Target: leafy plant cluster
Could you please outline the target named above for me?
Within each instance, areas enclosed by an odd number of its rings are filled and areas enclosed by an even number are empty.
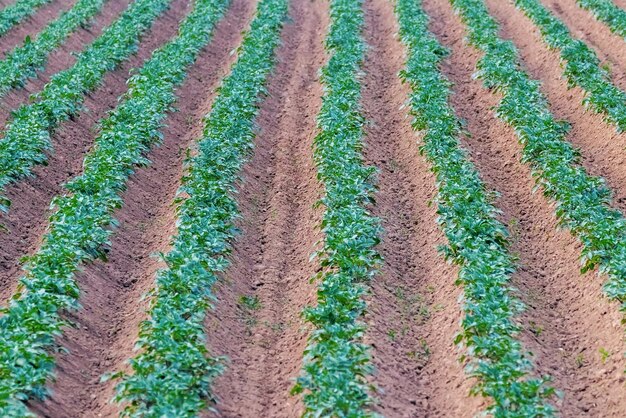
[[[7,54],[6,58],[0,61],[0,96],[12,88],[21,87],[28,78],[35,76],[36,72],[44,67],[49,54],[63,42],[69,35],[80,27],[86,25],[101,9],[106,0],[80,0],[69,10],[61,14],[59,18],[51,23],[32,41],[28,36],[22,46],[17,47]]]
[[[561,58],[564,63],[564,74],[570,86],[579,86],[586,94],[582,104],[598,113],[603,113],[606,120],[615,125],[620,132],[626,130],[626,93],[612,83],[609,71],[600,65],[600,61],[594,51],[587,46],[583,41],[572,37],[566,25],[541,4],[540,0],[514,0],[515,4],[538,26],[544,40],[549,47],[560,51]]]
[[[599,20],[605,23],[611,31],[622,37],[626,38],[626,11],[616,6],[612,0],[577,0],[577,4],[581,7],[592,12],[593,15]]]
[[[361,114],[359,73],[365,49],[361,34],[363,23],[362,0],[330,0],[331,22],[325,45],[331,57],[322,71],[321,79],[325,89],[318,121],[320,131],[314,142],[314,156],[319,178],[326,191],[320,202],[325,208],[321,225],[325,237],[322,249],[317,253],[323,270],[313,278],[321,281],[317,293],[317,306],[306,308],[303,315],[314,326],[306,349],[302,373],[293,389],[293,393],[304,393],[305,417],[335,416],[340,417],[364,417],[373,415],[367,408],[373,401],[369,392],[373,389],[367,379],[372,370],[368,346],[361,341],[366,327],[360,319],[367,307],[363,298],[369,281],[376,272],[381,258],[374,248],[379,243],[380,221],[368,212],[367,206],[373,202],[375,167],[365,166],[361,155],[364,118]]]
[[[600,273],[607,274],[608,279],[604,286],[604,292],[609,298],[621,302],[622,311],[626,310],[626,220],[622,214],[611,207],[611,193],[602,178],[590,176],[580,164],[579,153],[565,138],[569,128],[565,122],[556,120],[550,112],[547,101],[540,91],[538,82],[532,79],[521,68],[517,51],[512,43],[498,38],[498,25],[488,12],[482,0],[450,0],[469,28],[469,42],[485,53],[479,62],[477,76],[483,79],[486,86],[502,93],[503,97],[496,110],[497,116],[513,127],[523,148],[522,161],[530,165],[538,185],[542,186],[545,195],[557,202],[556,213],[560,226],[567,227],[583,244],[581,259],[583,273],[598,267]]]
[[[107,72],[113,70],[124,60],[136,51],[141,34],[148,30],[156,18],[167,9],[172,0],[135,0],[116,21],[103,32],[88,48],[81,52],[73,66],[54,75],[42,91],[32,96],[31,103],[23,105],[13,112],[12,119],[5,128],[4,137],[0,142],[0,192],[11,182],[31,174],[32,166],[46,162],[45,151],[52,148],[51,136],[56,128],[63,122],[79,112],[86,94],[96,89]],[[0,211],[9,211],[10,202],[7,198],[0,195]]]
[[[511,295],[510,276],[515,270],[514,260],[508,249],[508,230],[496,217],[498,211],[491,202],[492,198],[458,141],[462,132],[461,125],[449,103],[450,83],[440,72],[439,67],[448,52],[428,30],[428,18],[421,6],[421,0],[398,0],[396,4],[400,37],[408,51],[406,66],[400,75],[411,88],[410,102],[414,129],[425,132],[420,150],[430,162],[437,181],[438,221],[447,237],[449,246],[442,248],[446,258],[460,267],[458,281],[464,288],[464,296],[462,330],[456,341],[466,343],[469,359],[468,372],[478,380],[472,392],[493,399],[486,411],[496,416],[519,417],[552,416],[553,408],[546,400],[554,391],[545,385],[546,379],[531,378],[532,366],[516,336],[520,328],[514,318],[522,307],[522,302]]]
[[[50,205],[54,210],[49,220],[48,232],[37,252],[26,260],[25,275],[20,281],[20,288],[0,318],[0,416],[29,416],[27,408],[22,402],[32,396],[42,397],[46,395],[45,382],[53,375],[55,339],[68,324],[60,315],[61,311],[78,308],[79,288],[73,276],[81,264],[99,257],[105,258],[104,247],[109,244],[109,236],[114,225],[113,212],[123,204],[120,195],[135,167],[150,163],[144,155],[161,137],[160,130],[167,111],[171,110],[175,99],[174,90],[185,78],[187,69],[195,60],[200,50],[209,42],[213,30],[228,4],[228,0],[196,0],[192,11],[181,24],[177,36],[152,54],[151,58],[128,80],[128,90],[120,99],[120,103],[100,124],[100,131],[95,140],[95,148],[85,157],[83,174],[76,177],[66,185],[67,193],[54,198]]]
[[[238,51],[239,57],[229,76],[224,79],[210,112],[206,117],[204,131],[198,146],[198,154],[188,160],[188,172],[184,177],[176,202],[178,206],[178,233],[173,240],[172,250],[163,258],[168,267],[158,272],[148,320],[141,324],[137,347],[142,352],[131,360],[133,375],[118,374],[114,377],[123,377],[117,388],[116,401],[127,403],[122,416],[168,417],[192,417],[215,400],[211,393],[212,379],[222,371],[221,359],[210,356],[206,347],[206,337],[203,324],[206,312],[215,297],[211,291],[219,273],[225,270],[235,232],[233,221],[238,215],[235,186],[243,163],[252,147],[255,130],[254,121],[267,76],[274,64],[274,50],[279,42],[281,28],[287,12],[287,0],[261,0],[255,18]]]
[[[50,2],[52,0],[17,0],[15,3],[0,10],[0,36],[4,35],[7,32],[14,26],[35,13],[38,8]]]

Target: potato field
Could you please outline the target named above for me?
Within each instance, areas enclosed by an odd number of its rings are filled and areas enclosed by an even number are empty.
[[[626,0],[0,0],[0,417],[405,418],[438,417],[626,417]]]

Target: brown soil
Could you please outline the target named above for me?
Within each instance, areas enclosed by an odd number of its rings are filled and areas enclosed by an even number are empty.
[[[618,35],[612,33],[607,25],[599,21],[589,12],[581,8],[573,1],[569,0],[563,1],[545,0],[543,4],[547,7],[568,26],[573,36],[584,41],[590,47],[594,50],[603,64],[607,64],[612,74],[613,81],[620,89],[626,89],[626,41]]]
[[[113,237],[107,263],[99,261],[89,265],[76,277],[82,292],[79,302],[84,308],[68,316],[77,326],[66,330],[61,342],[71,352],[59,356],[56,381],[51,387],[53,397],[33,407],[42,416],[59,417],[79,417],[118,416],[118,405],[109,403],[114,393],[115,380],[100,384],[101,374],[127,369],[126,360],[134,355],[133,347],[137,338],[138,324],[144,319],[147,302],[141,297],[154,286],[155,271],[164,265],[152,254],[167,251],[175,223],[173,201],[180,182],[185,151],[202,133],[201,119],[208,111],[216,87],[227,71],[234,58],[230,53],[241,40],[241,33],[252,14],[253,6],[250,2],[235,0],[225,17],[218,25],[213,39],[192,68],[186,81],[177,92],[179,112],[173,113],[167,117],[163,144],[148,154],[151,165],[132,176],[127,191],[123,194],[124,206],[115,214],[120,223]],[[180,18],[185,8],[179,7],[175,17]]]
[[[43,6],[38,8],[34,14],[11,28],[10,30],[0,37],[0,57],[4,57],[5,53],[21,43],[26,36],[32,36],[36,34],[50,22],[58,17],[62,11],[69,9],[77,0],[54,0]],[[11,1],[6,5],[15,3],[15,1]]]
[[[614,194],[616,207],[626,212],[626,153],[623,149],[626,145],[626,133],[618,134],[615,128],[604,121],[602,115],[585,110],[582,104],[584,93],[579,87],[568,89],[567,82],[562,75],[558,52],[549,50],[541,40],[538,32],[532,22],[528,19],[508,1],[503,2],[490,0],[487,2],[492,13],[502,25],[502,36],[507,39],[512,39],[519,49],[524,65],[532,77],[542,82],[542,90],[550,102],[552,112],[557,118],[565,120],[571,124],[572,128],[567,138],[574,146],[581,149],[583,165],[590,174],[604,177]]]
[[[521,149],[511,128],[494,119],[492,109],[500,98],[483,88],[480,81],[472,79],[479,53],[463,43],[464,32],[459,20],[445,0],[429,0],[427,9],[435,21],[433,29],[443,43],[452,49],[452,54],[445,67],[445,72],[455,84],[453,105],[460,116],[466,120],[468,129],[473,135],[464,142],[488,186],[502,193],[496,203],[503,211],[502,220],[508,224],[512,232],[512,251],[519,256],[519,268],[513,279],[513,285],[519,289],[518,295],[528,307],[521,319],[525,330],[521,336],[525,348],[530,351],[538,373],[551,375],[558,390],[563,391],[564,397],[553,401],[564,416],[624,416],[626,403],[620,394],[623,389],[623,332],[618,311],[603,298],[600,287],[603,279],[591,273],[581,277],[578,270],[580,246],[566,231],[558,231],[553,213],[554,207],[539,193],[531,192],[534,186],[528,167],[520,163]],[[497,17],[512,16],[514,11],[507,11]],[[602,359],[601,350],[606,350],[608,358]],[[516,17],[516,21],[523,28],[522,18]],[[525,41],[530,42],[526,34]]]
[[[91,20],[89,25],[84,28],[80,28],[73,33],[49,55],[44,69],[39,71],[36,77],[27,80],[24,87],[16,89],[10,91],[1,98],[0,111],[0,121],[4,125],[10,116],[10,112],[28,101],[30,95],[40,91],[54,74],[69,67],[75,63],[76,55],[101,34],[102,29],[110,25],[129,4],[130,0],[108,0],[103,6],[100,12]],[[64,10],[68,10],[74,5],[75,1],[65,0],[60,0],[57,7],[62,6]],[[16,45],[22,46],[23,36],[6,51],[10,51]],[[39,31],[29,35],[35,37]],[[55,14],[54,19],[58,18]]]
[[[312,207],[321,194],[321,187],[317,181],[311,152],[322,91],[318,78],[318,71],[325,61],[322,43],[327,22],[327,3],[293,0],[289,14],[290,18],[283,30],[281,47],[277,50],[278,63],[268,84],[269,96],[262,104],[258,120],[259,129],[253,154],[243,170],[243,180],[238,195],[242,218],[238,225],[242,234],[236,241],[232,257],[232,266],[226,272],[217,292],[218,300],[216,309],[207,321],[211,351],[219,355],[227,355],[230,359],[226,373],[216,382],[215,391],[218,397],[218,415],[226,417],[295,417],[302,412],[300,399],[289,394],[295,378],[299,375],[308,332],[300,316],[303,307],[315,301],[315,285],[309,282],[318,264],[309,262],[309,257],[321,237],[317,228],[321,214]],[[246,308],[240,301],[243,295],[258,298],[261,306],[257,309]]]
[[[302,398],[288,394],[299,373],[310,327],[300,318],[302,309],[316,300],[316,285],[309,280],[321,268],[309,255],[320,246],[322,208],[314,208],[324,189],[317,180],[312,151],[323,91],[318,72],[328,59],[322,45],[329,25],[328,1],[292,0],[277,52],[277,64],[268,81],[268,94],[260,104],[254,150],[245,164],[237,195],[241,214],[230,265],[215,288],[218,300],[205,321],[210,352],[228,357],[225,373],[213,384],[219,403],[206,417],[296,417],[303,412]],[[366,118],[365,162],[380,169],[372,213],[381,220],[383,232],[378,249],[385,259],[368,295],[366,343],[371,344],[378,413],[388,417],[473,417],[488,405],[484,398],[468,396],[472,382],[459,359],[465,351],[453,344],[462,317],[461,288],[454,285],[459,270],[445,262],[435,248],[447,241],[437,224],[435,179],[425,158],[418,153],[422,138],[411,129],[406,102],[410,90],[397,78],[405,60],[391,1],[365,0],[365,40],[369,46],[364,64],[362,103]],[[626,417],[623,327],[618,309],[601,295],[602,276],[579,273],[580,244],[566,231],[558,231],[553,206],[535,187],[528,167],[520,163],[521,149],[511,128],[495,118],[493,108],[501,98],[472,77],[481,53],[464,42],[465,28],[447,0],[423,0],[434,34],[452,51],[442,68],[453,84],[452,104],[471,135],[461,140],[487,185],[500,193],[495,203],[502,210],[501,219],[511,230],[511,250],[519,259],[519,266],[511,281],[527,308],[518,318],[523,328],[520,338],[539,375],[550,375],[563,397],[552,399],[562,416]],[[173,201],[183,173],[183,159],[202,131],[202,117],[208,112],[220,81],[229,71],[258,0],[235,0],[178,92],[178,111],[167,116],[164,143],[149,154],[152,164],[131,176],[106,262],[89,263],[78,276],[82,309],[65,316],[76,324],[59,339],[70,352],[58,354],[57,380],[51,384],[52,397],[29,405],[44,417],[111,417],[119,414],[119,405],[110,403],[116,381],[100,382],[102,374],[129,369],[126,360],[132,356],[140,322],[146,318],[147,301],[141,297],[154,286],[155,273],[163,263],[152,254],[167,251],[176,228]],[[35,252],[47,228],[48,205],[52,197],[63,192],[62,184],[81,172],[84,154],[92,147],[98,120],[117,104],[117,98],[124,93],[130,69],[140,66],[154,50],[172,37],[189,8],[190,0],[174,0],[170,11],[160,17],[142,41],[138,53],[116,71],[107,74],[101,87],[87,97],[86,110],[62,125],[53,138],[55,150],[46,166],[36,166],[34,176],[7,187],[13,206],[0,220],[9,230],[0,234],[0,306],[12,295],[21,274],[20,257]],[[626,213],[626,134],[619,134],[599,116],[581,108],[582,90],[566,88],[557,52],[548,50],[531,22],[508,1],[486,0],[491,11],[502,24],[502,37],[515,41],[528,72],[540,81],[555,115],[573,124],[568,140],[581,149],[583,164],[591,174],[603,176],[615,193],[615,206]],[[7,95],[0,103],[0,123],[55,73],[73,64],[74,57],[123,11],[131,0],[109,0],[90,29],[79,29],[52,56],[39,77]],[[570,0],[542,0],[613,67],[617,84],[626,86],[626,44]],[[75,0],[56,0],[0,39],[0,55],[74,4]],[[245,305],[242,296],[258,299],[257,306]]]
[[[0,214],[0,222],[8,228],[8,232],[0,232],[0,306],[4,303],[14,291],[22,271],[19,259],[26,254],[30,254],[36,250],[46,229],[49,205],[52,197],[62,192],[62,184],[81,172],[84,154],[90,149],[96,127],[96,122],[117,104],[117,98],[125,91],[130,69],[140,66],[144,60],[148,58],[153,51],[176,33],[178,23],[184,14],[188,4],[188,0],[174,0],[171,11],[166,11],[156,22],[140,45],[138,53],[122,64],[116,71],[110,72],[106,75],[101,86],[85,98],[85,109],[76,117],[62,124],[52,139],[54,151],[49,157],[47,166],[36,166],[33,171],[34,175],[7,187],[7,195],[13,204],[8,215]],[[114,19],[124,7],[124,2],[112,2],[116,5],[115,9],[107,8],[107,15],[98,20],[100,28]],[[26,99],[28,95],[24,93],[22,99]],[[90,38],[98,36],[91,33]],[[23,90],[16,93],[23,95]]]
[[[402,85],[397,75],[404,66],[404,50],[395,36],[397,30],[392,4],[384,0],[370,0],[365,3],[366,15],[365,39],[370,47],[365,62],[363,105],[369,123],[366,138],[366,160],[380,169],[374,214],[381,219],[384,231],[380,251],[385,260],[381,274],[374,280],[369,305],[367,340],[374,346],[372,352],[376,369],[373,381],[378,388],[379,412],[387,417],[475,416],[481,407],[482,399],[467,397],[472,383],[463,372],[463,366],[459,361],[460,351],[453,345],[462,313],[458,300],[461,289],[454,285],[458,270],[446,264],[435,248],[446,241],[436,222],[436,207],[429,204],[436,192],[434,177],[427,162],[419,153],[419,140],[412,130],[406,108],[402,106],[408,98],[408,86]]]

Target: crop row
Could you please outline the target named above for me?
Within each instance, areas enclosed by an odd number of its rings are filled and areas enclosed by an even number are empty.
[[[307,417],[330,416],[370,416],[366,407],[372,403],[368,375],[371,371],[369,347],[361,341],[366,327],[361,320],[366,304],[362,298],[367,290],[367,283],[376,272],[380,257],[374,249],[379,240],[379,220],[368,213],[367,207],[372,201],[374,168],[364,165],[361,152],[364,120],[360,107],[360,85],[358,77],[365,49],[361,34],[363,23],[362,0],[330,0],[331,22],[325,45],[331,58],[323,69],[321,78],[325,91],[318,120],[320,131],[314,141],[314,158],[325,193],[320,203],[325,209],[321,226],[324,235],[323,248],[317,253],[323,270],[313,278],[321,280],[317,293],[317,306],[305,308],[304,318],[314,326],[306,349],[302,373],[293,389],[294,393],[304,393],[305,413]]]
[[[469,29],[469,42],[485,53],[478,63],[478,74],[487,87],[499,90],[504,95],[496,110],[497,116],[513,127],[523,148],[522,161],[530,165],[537,183],[542,186],[544,194],[557,203],[556,214],[560,225],[568,229],[579,239],[583,247],[581,257],[582,273],[598,267],[600,272],[607,274],[608,279],[604,286],[605,294],[610,298],[620,302],[624,310],[626,299],[626,220],[621,213],[611,207],[611,194],[602,178],[590,176],[580,164],[579,153],[565,138],[569,126],[561,121],[557,121],[550,112],[547,101],[540,91],[539,83],[531,78],[521,68],[518,54],[513,44],[498,37],[498,25],[488,12],[482,0],[451,0]]]
[[[626,38],[626,11],[616,6],[612,0],[577,0],[577,4],[581,7],[590,11],[599,20],[605,23],[611,31],[624,38]]]
[[[511,274],[515,271],[514,260],[508,249],[508,230],[496,217],[498,211],[490,201],[490,196],[473,165],[460,145],[461,125],[449,103],[450,92],[449,82],[439,71],[440,64],[448,52],[428,30],[428,18],[421,6],[421,0],[397,0],[396,9],[401,39],[408,52],[405,70],[401,74],[402,79],[411,86],[410,104],[414,130],[423,131],[423,144],[420,149],[432,166],[437,182],[438,220],[448,240],[448,246],[444,248],[445,257],[459,266],[458,283],[464,286],[464,316],[458,342],[463,340],[468,349],[470,375],[478,379],[472,393],[479,393],[493,401],[486,411],[495,416],[551,416],[554,408],[545,400],[554,391],[545,385],[545,380],[528,377],[533,368],[516,336],[520,332],[514,316],[523,308],[521,302],[512,296],[509,284]]]
[[[174,90],[185,78],[187,69],[195,60],[200,50],[209,42],[214,27],[227,6],[228,0],[196,0],[192,11],[181,24],[178,35],[154,53],[139,71],[128,80],[128,90],[120,99],[120,103],[100,124],[100,130],[93,149],[84,160],[84,172],[66,185],[67,193],[54,198],[51,205],[54,211],[49,220],[48,232],[36,253],[27,260],[26,273],[20,282],[20,289],[0,318],[0,416],[24,416],[29,413],[22,401],[32,396],[42,397],[46,394],[45,383],[52,376],[55,360],[51,352],[55,345],[55,337],[61,334],[67,323],[60,315],[60,311],[78,308],[79,288],[74,278],[75,273],[82,263],[104,256],[103,246],[107,245],[114,223],[113,212],[123,204],[120,195],[135,167],[149,163],[144,154],[162,138],[160,132],[166,112],[171,109],[176,98]]]
[[[34,14],[37,9],[45,4],[50,2],[52,0],[18,0],[13,4],[6,7],[0,11],[0,36],[4,35],[7,32],[14,26],[26,18]]]
[[[9,89],[21,86],[29,78],[34,76],[46,63],[48,55],[64,41],[69,35],[80,27],[86,25],[101,9],[106,0],[79,0],[73,7],[43,29],[39,35],[33,40],[27,37],[23,45],[12,50],[0,63],[0,95],[6,93]]]
[[[564,62],[564,74],[571,86],[578,86],[587,94],[582,103],[599,113],[603,113],[608,121],[614,124],[619,131],[626,131],[626,93],[612,83],[608,70],[600,66],[600,61],[595,53],[581,40],[572,38],[567,26],[555,16],[537,0],[513,0],[517,7],[521,9],[539,28],[544,40],[549,47],[560,51],[561,58]]]
[[[233,196],[241,167],[252,147],[255,130],[254,121],[267,76],[274,64],[274,51],[279,41],[281,27],[287,11],[287,0],[261,0],[255,18],[238,51],[239,57],[229,76],[224,79],[210,113],[206,116],[203,135],[198,144],[198,153],[188,161],[188,172],[184,177],[176,202],[178,206],[178,233],[173,239],[172,250],[163,258],[168,267],[158,272],[150,310],[150,319],[141,324],[137,346],[142,352],[131,361],[133,375],[117,374],[123,379],[118,386],[117,401],[127,403],[123,416],[193,416],[215,400],[211,393],[211,384],[214,377],[221,372],[222,364],[208,353],[204,325],[206,311],[215,298],[211,290],[218,273],[224,271],[235,234],[233,223],[238,214],[237,203]]]
[[[135,0],[115,22],[110,26],[85,50],[78,57],[73,66],[54,75],[42,91],[33,96],[31,102],[20,107],[12,114],[13,118],[5,128],[4,137],[0,142],[0,194],[7,184],[31,173],[32,167],[46,161],[46,151],[52,148],[51,135],[60,124],[79,111],[86,95],[98,86],[107,72],[113,70],[136,50],[141,34],[148,30],[156,18],[165,11],[172,0]],[[0,211],[8,211],[10,202],[7,198],[0,196]]]

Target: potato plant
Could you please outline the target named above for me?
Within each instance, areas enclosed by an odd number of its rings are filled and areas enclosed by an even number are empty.
[[[576,0],[578,5],[583,8],[590,11],[598,20],[606,24],[612,32],[626,39],[626,11],[616,6],[612,0]]]
[[[615,125],[619,132],[626,130],[626,93],[612,83],[609,71],[600,65],[600,61],[594,51],[585,44],[582,40],[573,38],[566,25],[537,0],[513,0],[517,7],[523,11],[538,27],[544,40],[549,47],[560,52],[560,56],[564,64],[564,75],[567,79],[570,86],[578,86],[585,92],[586,96],[583,100],[583,104],[598,113],[604,114],[607,121]]]
[[[204,120],[204,132],[197,145],[199,153],[188,160],[188,169],[176,200],[178,233],[172,240],[172,250],[162,257],[167,267],[157,273],[148,320],[141,324],[139,339],[137,343],[140,353],[130,361],[132,374],[118,373],[112,377],[123,378],[117,387],[116,401],[126,404],[122,415],[132,417],[195,416],[203,409],[215,402],[211,389],[213,378],[222,371],[223,363],[208,353],[204,324],[207,309],[215,299],[212,290],[218,273],[224,271],[235,234],[233,222],[238,215],[235,186],[242,166],[253,145],[255,130],[254,122],[267,77],[274,64],[274,51],[279,42],[282,24],[287,13],[287,0],[260,0],[256,16],[238,51],[239,56],[229,75],[223,81],[211,110]]]
[[[621,212],[611,207],[611,193],[603,178],[589,175],[579,162],[579,152],[565,139],[569,128],[565,122],[556,120],[551,113],[546,99],[540,91],[539,83],[531,78],[520,66],[518,53],[513,44],[498,37],[499,26],[488,12],[482,0],[450,0],[465,22],[469,32],[468,41],[484,53],[478,64],[477,76],[483,80],[486,87],[500,91],[503,97],[496,109],[496,115],[513,127],[523,148],[522,161],[531,166],[535,180],[548,198],[556,202],[556,214],[560,226],[569,229],[582,245],[581,261],[583,273],[599,266],[599,272],[608,276],[603,290],[610,299],[620,302],[622,311],[626,310],[626,220]]]
[[[22,45],[13,49],[0,63],[0,95],[4,94],[10,89],[22,86],[28,78],[34,77],[45,65],[48,57],[69,35],[81,27],[86,26],[93,17],[100,11],[106,0],[79,0],[71,9],[61,14],[59,18],[52,22],[33,39],[27,37]]]
[[[33,15],[40,7],[50,2],[52,0],[17,0],[16,2],[0,10],[0,36],[4,35],[7,32],[13,27],[28,17]]]
[[[92,44],[79,54],[74,65],[68,69],[55,74],[43,90],[31,97],[31,102],[21,106],[12,113],[12,118],[4,129],[4,136],[0,141],[0,194],[9,183],[26,176],[31,175],[33,166],[37,164],[43,164],[47,160],[46,151],[52,150],[51,136],[60,124],[79,112],[86,95],[96,89],[100,84],[106,73],[115,69],[137,49],[140,38],[152,25],[156,18],[164,12],[172,0],[135,0],[115,22],[105,30]],[[0,195],[0,211],[9,211],[10,200]]]
[[[364,164],[361,152],[364,120],[360,108],[361,90],[359,79],[365,48],[361,35],[363,24],[362,0],[330,0],[331,22],[325,45],[331,58],[323,69],[321,78],[325,91],[318,120],[319,132],[314,141],[314,158],[319,178],[326,192],[319,203],[325,208],[321,228],[324,234],[323,248],[316,254],[323,270],[313,278],[319,281],[316,306],[305,308],[304,317],[313,327],[305,353],[303,370],[292,392],[304,394],[305,417],[333,416],[348,417],[364,417],[374,415],[368,408],[373,402],[368,376],[372,371],[369,347],[361,341],[366,328],[361,319],[366,307],[363,297],[367,290],[367,283],[376,274],[381,257],[374,248],[379,243],[380,221],[369,213],[368,207],[373,201],[375,168]]]
[[[174,89],[184,81],[188,67],[193,64],[199,52],[210,40],[216,23],[220,20],[228,4],[228,0],[195,0],[193,9],[181,24],[177,36],[153,53],[151,58],[129,79],[127,92],[120,98],[119,105],[100,124],[100,130],[93,150],[88,153],[84,161],[84,172],[67,183],[65,193],[52,199],[48,231],[36,253],[28,259],[18,292],[13,297],[0,319],[0,416],[32,416],[23,402],[33,396],[42,397],[46,394],[46,382],[53,377],[55,340],[68,324],[60,315],[60,311],[78,308],[79,288],[74,276],[81,264],[104,256],[103,248],[107,245],[114,223],[113,212],[122,205],[121,194],[135,167],[149,163],[145,155],[153,145],[160,142],[164,117],[172,107],[176,98]]]
[[[491,202],[492,193],[487,190],[476,169],[458,143],[462,130],[461,124],[449,103],[450,93],[449,82],[440,72],[439,67],[448,52],[428,30],[428,18],[421,6],[421,0],[398,0],[396,7],[401,39],[407,50],[407,63],[400,77],[412,88],[409,103],[415,129],[423,133],[421,152],[430,163],[437,182],[438,221],[448,239],[448,246],[441,248],[445,257],[459,266],[458,284],[463,286],[464,292],[462,330],[457,339],[467,347],[466,354],[469,360],[467,372],[478,380],[471,392],[487,397],[491,401],[485,412],[498,416],[523,417],[553,415],[554,409],[546,400],[554,392],[546,383],[547,378],[534,378],[532,365],[517,337],[520,327],[514,318],[523,306],[511,290],[509,281],[516,268],[513,257],[508,249],[508,230],[497,218],[498,210]]]

